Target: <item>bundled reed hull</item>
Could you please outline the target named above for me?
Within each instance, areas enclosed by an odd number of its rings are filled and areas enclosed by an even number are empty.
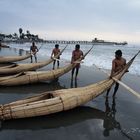
[[[31,117],[37,116],[46,115],[62,111],[71,109],[81,105],[89,101],[98,96],[111,86],[113,82],[113,80],[106,80],[99,83],[85,87],[82,88],[58,90],[50,92],[43,93],[43,94],[38,96],[33,97],[23,100],[11,103],[12,104],[7,104],[3,106],[0,107],[0,117],[5,120],[10,119],[22,118]],[[108,84],[107,86],[105,85]]]
[[[14,74],[27,71],[35,70],[43,67],[53,62],[54,61],[51,57],[49,60],[42,62],[36,63],[22,64],[14,64],[8,67],[0,67],[0,74]],[[59,53],[59,54],[54,57],[57,58],[62,54],[62,53],[65,49],[66,47]]]
[[[114,83],[115,82],[111,79],[109,78],[107,79],[102,81],[88,86],[79,88],[65,89],[48,92],[38,95],[22,100],[3,105],[1,105],[0,110],[0,118],[4,120],[11,119],[21,118],[38,116],[51,114],[54,113],[62,111],[71,109],[81,105],[95,98],[111,87]],[[117,73],[116,73],[114,77],[117,79],[120,79],[128,69],[132,63],[136,56],[136,54],[127,64],[124,69]]]
[[[6,63],[15,62],[19,61],[24,60],[31,57],[31,54],[28,54],[24,56],[0,56],[0,63]]]

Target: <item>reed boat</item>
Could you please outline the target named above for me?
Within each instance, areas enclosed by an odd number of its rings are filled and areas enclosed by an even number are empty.
[[[43,93],[38,95],[26,98],[27,99],[20,100],[6,104],[0,106],[0,119],[3,120],[13,119],[22,118],[32,117],[46,115],[75,108],[75,107],[80,106],[92,100],[103,93],[111,87],[115,82],[112,78],[108,78],[105,80],[103,80],[97,83],[89,85],[84,87],[68,89],[64,89],[46,92]],[[115,73],[113,77],[117,79],[120,79],[126,72],[131,65],[135,58],[138,54],[139,54],[140,50],[126,65],[123,69]]]
[[[63,75],[68,72],[77,65],[76,61],[80,62],[83,58],[78,59],[80,60],[75,61],[75,63],[71,64],[69,64],[61,68],[55,70],[45,71],[32,71],[22,72],[12,76],[8,76],[0,77],[0,85],[5,86],[14,86],[19,85],[30,84],[39,82],[52,80],[57,78]],[[85,53],[83,57],[85,58],[86,55],[90,52],[93,47],[91,47],[91,49]]]
[[[0,63],[7,63],[21,61],[27,59],[31,57],[31,56],[30,52],[29,54],[22,56],[0,56]]]
[[[54,58],[50,58],[49,60],[41,62],[35,63],[20,64],[13,64],[8,66],[0,67],[0,74],[14,74],[27,71],[35,70],[43,67],[53,62],[54,60]],[[54,57],[57,58],[60,56],[67,46],[63,49],[62,50],[59,54]]]

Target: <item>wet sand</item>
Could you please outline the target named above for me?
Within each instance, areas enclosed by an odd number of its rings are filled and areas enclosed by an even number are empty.
[[[110,89],[109,98],[105,98],[106,93],[105,93],[84,105],[77,108],[71,110],[50,115],[46,116],[30,118],[14,120],[6,121],[1,122],[0,140],[28,140],[32,139],[37,140],[66,140],[89,140],[93,139],[102,140],[106,139],[110,140],[114,139],[115,140],[121,139],[120,140],[130,139],[139,140],[140,138],[140,112],[139,110],[140,100],[134,96],[127,90],[120,86],[116,94],[116,98],[112,98],[114,86]],[[58,81],[50,82],[46,82],[30,85],[11,87],[0,87],[0,103],[2,104],[14,101],[20,99],[46,91],[75,87],[80,87],[95,83],[99,81],[107,78],[107,75],[100,71],[94,67],[88,67],[82,66],[79,73],[78,80],[71,82],[71,72],[68,73],[60,77]],[[140,81],[140,77],[135,76],[128,73],[122,78],[122,81],[134,89],[138,92],[140,91],[140,87],[139,85]],[[52,69],[52,63],[50,65],[39,70],[47,70]],[[61,63],[61,66],[65,65]]]

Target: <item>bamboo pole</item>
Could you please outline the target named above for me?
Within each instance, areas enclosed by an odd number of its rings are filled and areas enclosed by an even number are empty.
[[[121,81],[116,79],[115,77],[112,77],[113,80],[118,83],[122,86],[129,91],[134,95],[140,99],[140,93],[137,92],[131,88]]]

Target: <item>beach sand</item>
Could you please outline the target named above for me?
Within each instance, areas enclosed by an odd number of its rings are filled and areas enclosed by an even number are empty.
[[[98,140],[102,140],[106,139],[111,140],[122,140],[129,139],[140,140],[140,112],[139,110],[140,100],[125,89],[120,86],[114,99],[112,97],[114,86],[113,86],[110,91],[108,99],[105,98],[106,92],[100,96],[82,106],[76,108],[68,111],[53,114],[46,116],[30,118],[14,120],[4,121],[1,122],[0,140],[28,140],[32,139],[37,140],[41,139],[42,140],[89,140],[93,139]],[[94,67],[86,67],[82,65],[80,69],[77,81],[71,81],[71,72],[68,73],[60,77],[58,81],[50,82],[46,82],[30,85],[11,87],[0,87],[0,103],[3,104],[11,102],[20,99],[47,91],[68,88],[81,87],[98,82],[107,78],[107,75],[100,71]],[[140,91],[140,87],[139,85],[140,81],[140,77],[128,74],[127,72],[122,79],[122,81],[138,92]],[[52,69],[52,63],[50,65],[39,70],[48,70]],[[66,65],[61,63],[61,66]]]

